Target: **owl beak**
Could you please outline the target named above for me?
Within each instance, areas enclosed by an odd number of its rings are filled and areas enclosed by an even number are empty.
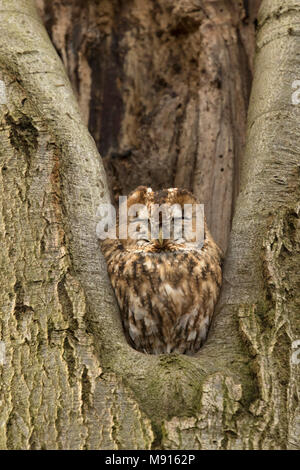
[[[159,231],[158,239],[160,246],[163,246],[164,241],[163,238],[162,228],[160,228]]]

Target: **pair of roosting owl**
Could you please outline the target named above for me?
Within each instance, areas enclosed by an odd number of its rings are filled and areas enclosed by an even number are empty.
[[[138,237],[108,238],[101,242],[101,248],[106,259],[108,271],[120,308],[123,326],[128,342],[138,351],[150,354],[173,353],[192,354],[198,351],[205,340],[218,296],[222,280],[221,264],[222,252],[213,239],[203,218],[202,239],[199,240],[197,231],[201,230],[196,212],[197,202],[194,196],[186,190],[174,188],[155,192],[150,188],[140,186],[128,196],[127,203],[128,215],[133,206],[139,208],[125,223],[134,222]],[[170,222],[170,229],[166,236],[162,230],[162,225],[165,220]],[[124,233],[124,228],[117,218],[117,229]],[[185,230],[187,221],[190,222],[190,233]],[[191,208],[188,217],[183,209],[187,207]],[[155,227],[152,218],[156,220],[155,238],[152,232]],[[155,210],[159,210],[159,216],[155,218]]]

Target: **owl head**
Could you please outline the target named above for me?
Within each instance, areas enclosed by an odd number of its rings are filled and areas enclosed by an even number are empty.
[[[127,250],[137,252],[148,252],[157,253],[175,251],[201,250],[206,239],[211,237],[206,225],[203,209],[203,205],[199,204],[193,194],[184,189],[173,188],[156,191],[144,186],[140,186],[129,194],[124,206],[120,208],[120,214],[124,214],[124,210],[127,211],[127,217],[119,217],[117,223],[120,236],[123,246]]]

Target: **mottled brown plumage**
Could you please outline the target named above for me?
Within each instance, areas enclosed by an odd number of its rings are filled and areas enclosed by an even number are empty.
[[[101,245],[107,262],[108,272],[120,307],[123,325],[128,342],[137,350],[146,353],[154,354],[175,352],[189,354],[197,352],[205,340],[218,296],[222,280],[221,265],[221,251],[214,241],[205,223],[205,235],[204,244],[201,249],[194,240],[184,238],[176,239],[173,232],[167,240],[151,240],[147,232],[138,240],[129,238],[120,240],[105,239]],[[145,204],[149,210],[154,204],[181,205],[198,203],[193,195],[186,190],[172,189],[155,192],[148,188],[140,186],[128,196],[128,208],[134,204]]]

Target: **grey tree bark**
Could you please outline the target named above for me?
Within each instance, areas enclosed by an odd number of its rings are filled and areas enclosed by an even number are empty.
[[[0,0],[0,32],[1,192],[0,351],[0,448],[5,449],[244,449],[299,448],[300,423],[299,404],[299,365],[293,359],[293,343],[299,339],[299,264],[300,260],[299,213],[299,142],[297,131],[299,108],[294,82],[298,79],[300,6],[296,0],[264,0],[260,11],[255,72],[248,118],[247,144],[242,166],[241,183],[224,270],[224,286],[208,341],[196,356],[169,355],[149,356],[134,351],[126,343],[95,233],[97,205],[108,199],[109,192],[104,170],[95,145],[86,128],[64,69],[31,0]]]

